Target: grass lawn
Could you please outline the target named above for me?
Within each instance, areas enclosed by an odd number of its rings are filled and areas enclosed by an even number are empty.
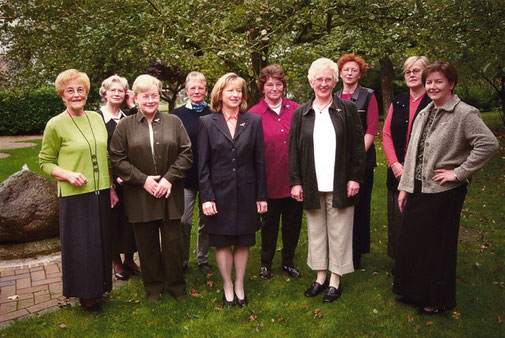
[[[258,232],[256,246],[252,247],[246,280],[246,291],[251,304],[244,308],[221,309],[222,286],[215,262],[215,253],[211,253],[211,264],[215,274],[204,277],[196,267],[194,246],[187,276],[188,298],[180,304],[166,294],[158,304],[148,303],[140,279],[134,280],[127,285],[112,292],[111,300],[104,303],[104,312],[96,315],[86,313],[79,307],[67,308],[38,317],[27,319],[0,331],[0,336],[10,337],[51,336],[109,336],[120,337],[143,336],[249,336],[253,335],[310,337],[351,336],[452,336],[505,337],[505,325],[500,322],[505,319],[505,221],[504,206],[505,130],[497,114],[482,114],[485,120],[499,138],[501,146],[500,151],[488,166],[475,176],[466,199],[462,216],[462,225],[481,231],[482,240],[459,243],[457,277],[457,308],[436,316],[417,315],[417,309],[397,302],[391,288],[393,279],[390,274],[392,261],[386,256],[387,234],[387,218],[385,178],[386,172],[385,158],[380,142],[376,141],[379,165],[376,169],[372,206],[372,253],[363,256],[363,269],[342,277],[343,295],[336,303],[321,304],[322,296],[307,299],[302,294],[316,276],[306,265],[307,244],[306,223],[303,228],[294,264],[301,270],[302,276],[300,280],[289,278],[280,270],[280,251],[276,254],[273,267],[274,278],[266,282],[257,276],[260,265],[260,237]],[[38,171],[36,156],[38,148],[11,150],[12,157],[0,160],[0,181],[27,161],[31,169]]]

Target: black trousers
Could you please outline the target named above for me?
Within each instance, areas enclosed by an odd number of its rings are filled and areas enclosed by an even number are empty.
[[[374,167],[367,167],[365,172],[364,183],[360,185],[359,196],[359,200],[355,207],[353,229],[353,260],[355,264],[355,269],[359,267],[361,260],[361,254],[365,254],[370,252],[370,226],[371,204],[371,200],[374,178]]]
[[[137,245],[142,273],[142,277],[144,286],[148,295],[161,294],[166,282],[168,291],[175,297],[185,295],[185,280],[183,275],[182,262],[182,248],[183,248],[180,219],[175,220],[159,220],[147,222],[132,223],[134,233]],[[161,248],[160,245],[160,236],[161,238]]]
[[[282,239],[283,243],[282,254],[282,265],[293,266],[294,254],[299,238],[303,213],[303,207],[301,203],[290,197],[275,199],[268,199],[268,212],[262,218],[261,239],[262,237],[261,260],[261,265],[270,268],[273,260],[276,248],[280,221],[282,215]]]

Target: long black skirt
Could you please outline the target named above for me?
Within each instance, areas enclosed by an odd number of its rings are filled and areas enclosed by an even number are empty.
[[[460,216],[467,190],[466,184],[445,192],[431,194],[421,193],[420,182],[416,182],[414,194],[409,194],[404,213],[404,217],[399,240],[394,279],[393,292],[404,297],[413,302],[423,306],[450,309],[456,307],[456,275],[457,245],[460,221]]]
[[[116,192],[119,199],[119,203],[115,207],[111,209],[111,220],[112,252],[113,255],[126,254],[132,254],[137,251],[136,243],[132,225],[128,220],[126,215],[122,190],[122,186],[116,186]]]
[[[110,190],[102,190],[99,194],[89,193],[59,198],[59,213],[62,267],[63,296],[68,297],[91,298],[101,297],[104,292],[112,290],[112,274],[110,225]]]

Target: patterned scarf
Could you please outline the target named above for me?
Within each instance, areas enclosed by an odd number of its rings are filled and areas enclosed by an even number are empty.
[[[191,103],[192,107],[193,110],[198,113],[202,112],[204,108],[208,106],[209,105],[205,102],[201,103],[203,104],[197,104]]]

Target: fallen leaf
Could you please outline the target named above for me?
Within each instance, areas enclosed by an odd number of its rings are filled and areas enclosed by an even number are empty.
[[[272,318],[271,321],[272,323],[276,321]]]
[[[497,322],[498,324],[502,324],[503,322],[503,321],[501,317],[502,316],[497,316]]]
[[[207,284],[209,287],[213,287],[214,283],[212,280],[208,280],[207,283]]]
[[[67,328],[66,324],[64,323],[62,323],[58,325],[60,328],[65,329]]]
[[[279,317],[277,320],[279,321],[277,322],[281,322],[285,320],[283,317]]]
[[[11,295],[13,296],[8,296],[8,299],[11,300],[15,300],[19,298],[19,296],[17,295]]]
[[[208,277],[212,277],[213,275],[213,273],[212,272],[208,272],[207,275]]]
[[[371,274],[376,275],[380,274],[376,271],[375,271]]]
[[[431,326],[433,323],[433,321],[427,321],[426,324],[426,326]]]
[[[414,321],[413,317],[411,316],[408,317],[408,322],[411,323]]]
[[[457,319],[459,319],[461,315],[462,314],[456,311],[455,311],[453,312],[452,313],[452,318]]]
[[[201,297],[201,296],[193,287],[191,290],[191,296],[197,297]]]
[[[417,326],[415,329],[416,333],[417,332],[422,328],[419,326]]]
[[[258,325],[260,327],[264,327],[264,324],[260,322]]]
[[[255,329],[256,332],[259,332],[259,328],[257,326]]]
[[[257,315],[250,315],[249,320],[248,318],[248,322],[250,322],[255,321],[257,317],[255,316]]]
[[[378,313],[378,310],[377,309],[373,309],[373,313],[376,314]]]

